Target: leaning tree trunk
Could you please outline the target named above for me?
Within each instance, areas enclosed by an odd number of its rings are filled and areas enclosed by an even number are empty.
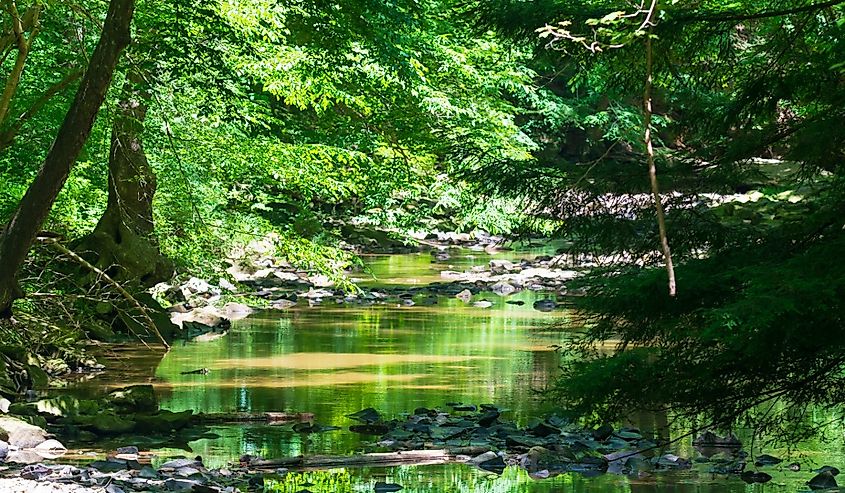
[[[652,30],[650,26],[646,35],[646,77],[643,100],[644,108],[644,142],[646,147],[648,167],[651,190],[654,198],[659,234],[659,239],[665,262],[668,279],[668,292],[670,297],[674,297],[676,293],[676,282],[674,268],[668,238],[664,210],[660,193],[656,170],[655,159],[651,133],[652,107],[653,65]]]
[[[131,41],[130,27],[134,11],[134,0],[111,0],[101,35],[75,97],[39,172],[27,191],[0,237],[0,317],[10,317],[12,301],[21,295],[16,279],[17,273],[38,233],[47,217],[56,198],[63,186],[90,133],[99,110],[104,100],[121,53]]]
[[[118,281],[137,282],[144,287],[167,279],[170,274],[170,263],[162,256],[153,233],[154,228],[152,203],[156,188],[156,177],[145,154],[142,137],[150,95],[142,78],[135,69],[131,69],[118,104],[112,131],[109,162],[108,197],[107,208],[93,232],[82,240],[76,247],[78,251],[95,256],[92,263]]]

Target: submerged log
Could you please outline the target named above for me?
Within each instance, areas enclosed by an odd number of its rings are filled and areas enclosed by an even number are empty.
[[[401,465],[432,465],[448,463],[462,463],[467,462],[473,457],[488,451],[491,447],[481,446],[472,446],[447,449],[401,451],[397,452],[331,456],[303,456],[272,459],[253,458],[244,464],[247,468],[262,469],[273,469],[281,467],[298,470],[321,469],[340,467],[385,467]]]
[[[192,422],[200,424],[244,423],[266,423],[277,424],[310,421],[314,419],[314,413],[265,412],[263,413],[200,413],[193,416]]]

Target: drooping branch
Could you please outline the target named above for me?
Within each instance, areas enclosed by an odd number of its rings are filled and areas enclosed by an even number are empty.
[[[147,327],[151,334],[155,335],[166,349],[170,348],[169,344],[165,340],[153,320],[150,316],[147,309],[119,283],[112,278],[105,272],[84,259],[80,256],[60,243],[54,238],[38,238],[44,243],[48,244],[55,249],[96,274],[101,279],[112,286],[122,297],[135,307],[141,315],[144,320]],[[143,343],[146,347],[146,343],[139,334],[134,334]]]
[[[676,282],[673,263],[669,244],[664,210],[657,177],[651,127],[653,113],[652,104],[653,72],[653,45],[654,29],[658,15],[658,0],[652,0],[648,8],[643,1],[631,14],[619,11],[610,13],[601,19],[594,19],[587,24],[610,25],[617,22],[634,23],[626,31],[624,25],[609,36],[610,40],[601,40],[598,35],[599,29],[595,30],[593,40],[582,34],[574,34],[569,28],[571,21],[560,22],[556,25],[547,25],[537,30],[539,37],[551,39],[547,46],[554,47],[557,41],[566,41],[580,45],[595,54],[605,50],[623,48],[641,36],[645,36],[645,49],[646,53],[645,68],[646,75],[643,91],[643,113],[644,127],[643,142],[645,146],[651,192],[653,197],[659,233],[659,240],[668,276],[668,292],[671,297],[676,296]],[[611,32],[611,28],[603,28],[605,32]]]
[[[682,23],[722,22],[738,22],[750,20],[779,17],[809,12],[813,12],[827,9],[845,3],[845,0],[829,0],[829,1],[801,6],[789,9],[740,13],[733,12],[718,14],[693,14],[685,16],[682,15],[670,20],[669,22]]]
[[[0,134],[0,152],[12,144],[17,135],[24,124],[38,113],[52,98],[66,89],[75,82],[81,78],[84,73],[82,70],[77,70],[67,74],[63,79],[50,87],[23,113],[5,129]]]

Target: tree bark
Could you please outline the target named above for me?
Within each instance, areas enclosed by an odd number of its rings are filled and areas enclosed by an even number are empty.
[[[87,71],[81,82],[74,100],[38,173],[0,237],[0,302],[0,317],[11,317],[11,304],[21,293],[17,285],[17,273],[26,257],[54,202],[89,136],[99,110],[104,100],[121,53],[131,41],[131,24],[134,11],[134,0],[111,0],[100,38],[91,57]]]
[[[80,241],[76,249],[84,254],[91,251],[95,257],[91,262],[118,281],[137,282],[143,286],[150,286],[169,277],[171,269],[170,263],[162,256],[154,236],[153,199],[156,189],[156,176],[146,157],[142,137],[150,94],[143,79],[135,69],[130,69],[117,109],[112,131],[109,164],[109,176],[108,201],[106,210],[92,233]]]
[[[676,279],[668,240],[664,209],[660,193],[656,170],[651,132],[652,108],[653,62],[652,35],[652,28],[649,27],[646,37],[646,78],[644,86],[644,141],[646,148],[651,190],[654,198],[660,243],[665,262],[668,278],[668,288],[669,296],[674,297],[676,293]]]

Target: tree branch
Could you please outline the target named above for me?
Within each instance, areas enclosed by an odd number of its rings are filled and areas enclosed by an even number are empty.
[[[40,12],[40,6],[34,6],[29,9],[20,20],[22,31],[25,32],[31,30],[37,18],[36,14]],[[4,35],[0,36],[0,52],[4,52],[12,47],[16,43],[17,39],[16,33],[13,31],[5,33]],[[8,9],[8,7],[4,5],[3,9]]]
[[[6,129],[0,132],[0,152],[12,144],[19,131],[26,122],[30,119],[45,105],[56,95],[81,78],[84,73],[84,70],[76,70],[66,75],[63,79],[47,89],[37,100]]]
[[[49,238],[39,237],[38,240],[51,246],[60,252],[66,255],[86,268],[94,272],[104,280],[115,288],[115,290],[137,309],[144,319],[148,328],[160,341],[165,348],[169,350],[170,346],[163,337],[148,312],[148,308],[144,306],[121,285],[113,279],[105,272],[84,259],[60,243],[54,238]],[[143,344],[149,348],[145,341],[127,325],[130,331],[139,338]]]
[[[729,13],[705,15],[695,15],[681,16],[677,18],[668,20],[668,22],[684,23],[707,22],[729,22],[759,19],[777,17],[826,9],[841,4],[845,3],[845,0],[827,0],[829,1],[776,11],[766,11],[746,13]]]
[[[14,64],[12,70],[7,79],[0,102],[0,125],[4,122],[8,113],[11,103],[13,97],[16,92],[33,39],[37,34],[38,30],[37,21],[41,8],[40,4],[33,8],[34,10],[33,28],[28,39],[25,37],[22,21],[14,1],[11,1],[8,7],[8,11],[12,18],[12,27],[14,37],[17,43],[18,53]]]

